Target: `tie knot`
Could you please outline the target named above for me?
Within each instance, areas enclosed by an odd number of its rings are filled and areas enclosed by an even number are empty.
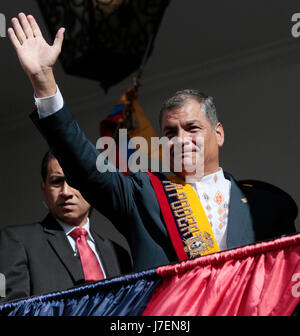
[[[75,239],[76,239],[82,236],[86,236],[87,234],[87,233],[86,229],[78,227],[74,229],[70,234],[71,237]]]

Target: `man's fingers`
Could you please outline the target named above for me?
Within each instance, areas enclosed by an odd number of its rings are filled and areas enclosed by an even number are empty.
[[[42,34],[38,25],[35,19],[32,15],[28,15],[27,18],[30,25],[32,29],[33,33],[35,37],[41,37],[42,35]]]
[[[29,23],[25,14],[23,13],[21,13],[17,16],[19,16],[19,19],[23,28],[23,30],[27,38],[29,38],[33,37],[33,32],[31,27]]]
[[[61,49],[64,37],[65,28],[60,28],[57,33],[54,41],[53,46],[54,46],[58,49],[60,50]]]
[[[15,48],[16,49],[20,47],[21,45],[19,40],[16,35],[14,30],[11,28],[9,28],[8,31],[8,35],[12,43]]]
[[[23,30],[23,29],[20,24],[18,19],[16,18],[14,18],[11,20],[15,34],[18,39],[21,45],[26,40],[26,36]]]

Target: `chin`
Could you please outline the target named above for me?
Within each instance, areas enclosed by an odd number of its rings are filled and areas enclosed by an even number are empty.
[[[59,219],[67,224],[72,224],[76,222],[77,218],[78,217],[74,215],[76,214],[70,213],[65,213],[58,217]]]
[[[192,175],[194,174],[189,172],[183,171],[181,172],[176,172],[175,174],[180,177],[184,179],[184,178],[188,176]]]

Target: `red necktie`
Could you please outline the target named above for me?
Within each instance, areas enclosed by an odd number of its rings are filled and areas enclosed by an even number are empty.
[[[78,251],[81,261],[84,277],[86,281],[95,281],[104,279],[104,275],[101,268],[96,256],[88,244],[86,239],[87,231],[83,228],[76,227],[70,234],[76,241]]]

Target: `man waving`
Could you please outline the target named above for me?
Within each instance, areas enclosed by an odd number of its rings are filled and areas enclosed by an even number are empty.
[[[229,174],[224,172],[219,163],[219,150],[224,144],[224,130],[216,115],[216,109],[212,98],[196,90],[185,90],[178,92],[163,103],[160,116],[162,134],[169,140],[170,154],[170,165],[175,175],[168,178],[160,174],[137,172],[125,176],[119,172],[102,171],[96,164],[99,154],[94,145],[89,142],[68,110],[56,83],[53,71],[53,67],[60,53],[63,41],[64,28],[59,29],[52,47],[46,43],[34,18],[21,13],[18,18],[11,19],[13,27],[7,31],[15,48],[21,64],[32,83],[36,98],[37,110],[32,114],[31,118],[47,141],[52,151],[64,170],[68,183],[79,190],[91,205],[106,216],[127,239],[131,249],[135,271],[183,260],[295,232],[294,221],[297,215],[297,206],[290,196],[280,189],[263,182],[251,181],[238,182]]]

